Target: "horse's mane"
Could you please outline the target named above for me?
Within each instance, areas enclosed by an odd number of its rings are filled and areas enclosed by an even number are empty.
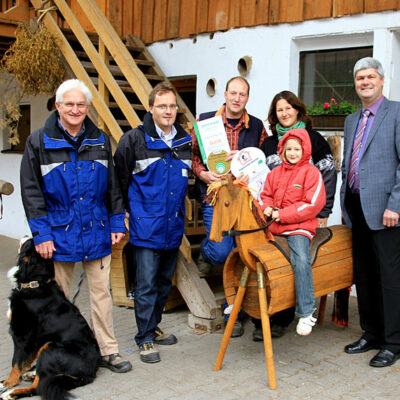
[[[232,183],[237,186],[245,190],[249,193],[249,206],[257,223],[259,227],[265,226],[267,223],[265,216],[258,201],[254,197],[251,193],[249,188],[241,179],[235,179]],[[218,180],[208,186],[206,196],[204,202],[214,206],[218,198],[218,193],[221,188],[223,184],[221,180]],[[269,241],[273,240],[273,235],[269,231],[267,227],[264,230],[266,236]]]

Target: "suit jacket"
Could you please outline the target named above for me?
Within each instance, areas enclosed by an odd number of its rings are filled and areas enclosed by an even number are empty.
[[[385,209],[400,213],[400,102],[390,101],[385,98],[378,110],[368,136],[359,165],[360,189],[360,197],[363,214],[370,229],[375,230],[386,229],[382,222]],[[349,115],[346,119],[344,129],[344,152],[342,166],[342,183],[340,195],[343,214],[346,223],[351,229],[352,225],[346,205],[345,198],[353,142],[361,112],[361,110]]]

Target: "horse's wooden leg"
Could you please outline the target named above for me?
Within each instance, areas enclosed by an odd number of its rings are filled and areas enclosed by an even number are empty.
[[[214,370],[217,371],[221,369],[222,364],[226,351],[233,329],[236,320],[241,306],[246,289],[248,280],[250,274],[250,270],[245,266],[241,277],[240,284],[238,289],[230,316],[226,326],[219,350],[214,367]]]
[[[319,309],[317,321],[318,324],[322,324],[324,320],[324,316],[326,307],[327,295],[323,295],[325,296],[321,296],[320,300],[320,304]]]
[[[266,292],[264,272],[264,269],[261,263],[257,262],[257,273],[258,289],[260,309],[261,316],[264,346],[267,369],[268,378],[269,384],[270,389],[275,389],[277,388],[275,371],[274,367],[273,352],[271,335],[269,315],[268,314],[268,309]]]

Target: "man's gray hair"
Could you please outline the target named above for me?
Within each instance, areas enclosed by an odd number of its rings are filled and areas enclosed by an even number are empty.
[[[86,104],[91,104],[92,98],[92,94],[88,88],[85,83],[77,79],[70,79],[65,81],[57,88],[55,101],[58,103],[62,103],[65,93],[73,89],[78,89],[82,92],[86,99]]]
[[[376,70],[379,75],[381,79],[384,78],[384,72],[383,68],[381,64],[378,60],[371,57],[366,57],[357,61],[355,65],[353,71],[353,75],[355,79],[357,72],[364,69],[373,68]]]

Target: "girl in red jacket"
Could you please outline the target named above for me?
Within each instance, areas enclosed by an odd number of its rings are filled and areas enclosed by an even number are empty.
[[[287,132],[279,142],[278,151],[283,164],[275,168],[268,174],[261,197],[263,204],[264,213],[267,217],[271,217],[275,220],[269,228],[273,234],[287,236],[290,249],[290,260],[295,277],[296,299],[296,315],[300,318],[295,331],[300,335],[309,335],[316,321],[312,314],[315,310],[315,298],[309,250],[311,240],[315,234],[318,223],[316,217],[325,204],[326,198],[325,189],[321,174],[317,168],[310,164],[311,150],[311,143],[306,129],[294,129]]]

